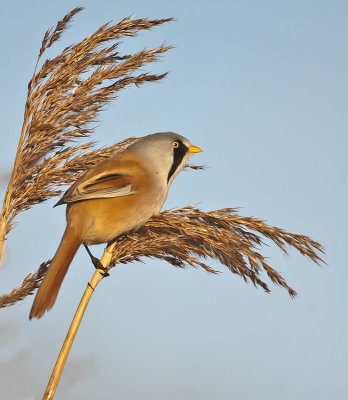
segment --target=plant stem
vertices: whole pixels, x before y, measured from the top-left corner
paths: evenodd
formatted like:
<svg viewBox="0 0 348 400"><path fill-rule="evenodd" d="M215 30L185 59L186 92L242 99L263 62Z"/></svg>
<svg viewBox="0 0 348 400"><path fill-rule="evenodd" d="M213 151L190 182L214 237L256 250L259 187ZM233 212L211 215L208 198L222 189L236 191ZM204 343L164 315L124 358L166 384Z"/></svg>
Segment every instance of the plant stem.
<svg viewBox="0 0 348 400"><path fill-rule="evenodd" d="M96 269L92 277L85 290L70 326L55 365L49 381L42 399L45 400L51 400L53 399L68 356L82 319L90 299L96 287L103 278L104 276L102 271ZM115 244L113 243L106 248L100 261L107 270L110 269L111 254Z"/></svg>
<svg viewBox="0 0 348 400"><path fill-rule="evenodd" d="M24 118L23 122L20 136L16 152L15 159L8 184L3 202L1 215L0 236L0 266L4 263L5 255L5 247L6 237L9 231L9 217L11 213L11 203L14 186L15 181L18 173L19 166L21 163L21 153L24 142L26 138L28 126L29 116L28 106L30 97L32 92L32 86L28 90L27 99L25 107ZM35 67L34 75L32 79L34 79L36 71L38 60ZM12 215L13 220L14 215Z"/></svg>

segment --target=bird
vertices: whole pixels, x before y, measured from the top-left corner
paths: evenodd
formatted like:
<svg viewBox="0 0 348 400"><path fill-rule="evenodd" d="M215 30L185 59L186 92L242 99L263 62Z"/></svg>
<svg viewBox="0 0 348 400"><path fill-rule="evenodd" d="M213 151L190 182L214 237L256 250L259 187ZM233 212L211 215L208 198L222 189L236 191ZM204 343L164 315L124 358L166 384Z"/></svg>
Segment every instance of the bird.
<svg viewBox="0 0 348 400"><path fill-rule="evenodd" d="M189 158L194 154L203 151L200 147L191 144L189 140L175 132L161 132L144 136L120 153L93 167L84 173L64 194L55 206L66 204L66 227L60 243L48 270L39 287L29 314L29 319L42 317L44 313L52 308L69 267L77 251L81 245L85 246L96 268L103 268L99 260L90 253L88 245L107 243L124 234L138 229L142 226L154 215L159 213L167 197L169 189L174 179L185 166Z"/></svg>

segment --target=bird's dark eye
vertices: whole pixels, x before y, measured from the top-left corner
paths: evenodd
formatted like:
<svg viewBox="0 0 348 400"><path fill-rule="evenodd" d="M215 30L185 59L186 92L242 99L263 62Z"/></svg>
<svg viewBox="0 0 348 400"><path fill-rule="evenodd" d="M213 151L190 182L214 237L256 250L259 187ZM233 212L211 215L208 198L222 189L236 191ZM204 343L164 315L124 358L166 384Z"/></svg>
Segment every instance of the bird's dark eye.
<svg viewBox="0 0 348 400"><path fill-rule="evenodd" d="M173 144L173 148L178 148L179 147L179 143L177 142L173 142L172 146Z"/></svg>

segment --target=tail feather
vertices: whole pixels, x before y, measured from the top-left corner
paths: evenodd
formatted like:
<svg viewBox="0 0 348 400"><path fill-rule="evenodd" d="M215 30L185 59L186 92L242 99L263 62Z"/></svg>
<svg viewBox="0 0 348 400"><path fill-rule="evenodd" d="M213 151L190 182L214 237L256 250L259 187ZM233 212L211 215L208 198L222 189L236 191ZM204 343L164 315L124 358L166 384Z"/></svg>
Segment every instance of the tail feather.
<svg viewBox="0 0 348 400"><path fill-rule="evenodd" d="M50 267L43 280L37 292L30 312L29 319L36 318L41 318L44 313L52 308L55 302L63 280L72 261L78 249L82 242L81 238L77 235L73 229L68 226L65 231L60 244L51 262Z"/></svg>

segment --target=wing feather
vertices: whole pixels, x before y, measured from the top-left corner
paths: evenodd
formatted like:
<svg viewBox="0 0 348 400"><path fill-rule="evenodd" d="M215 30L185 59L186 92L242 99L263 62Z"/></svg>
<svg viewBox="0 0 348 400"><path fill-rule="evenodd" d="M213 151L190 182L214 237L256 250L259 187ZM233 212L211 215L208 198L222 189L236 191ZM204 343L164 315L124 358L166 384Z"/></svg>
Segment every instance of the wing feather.
<svg viewBox="0 0 348 400"><path fill-rule="evenodd" d="M131 195L136 192L136 191L132 184L130 176L119 173L110 173L110 171L106 171L92 176L89 179L88 174L79 180L67 191L56 205L84 200L119 197Z"/></svg>

